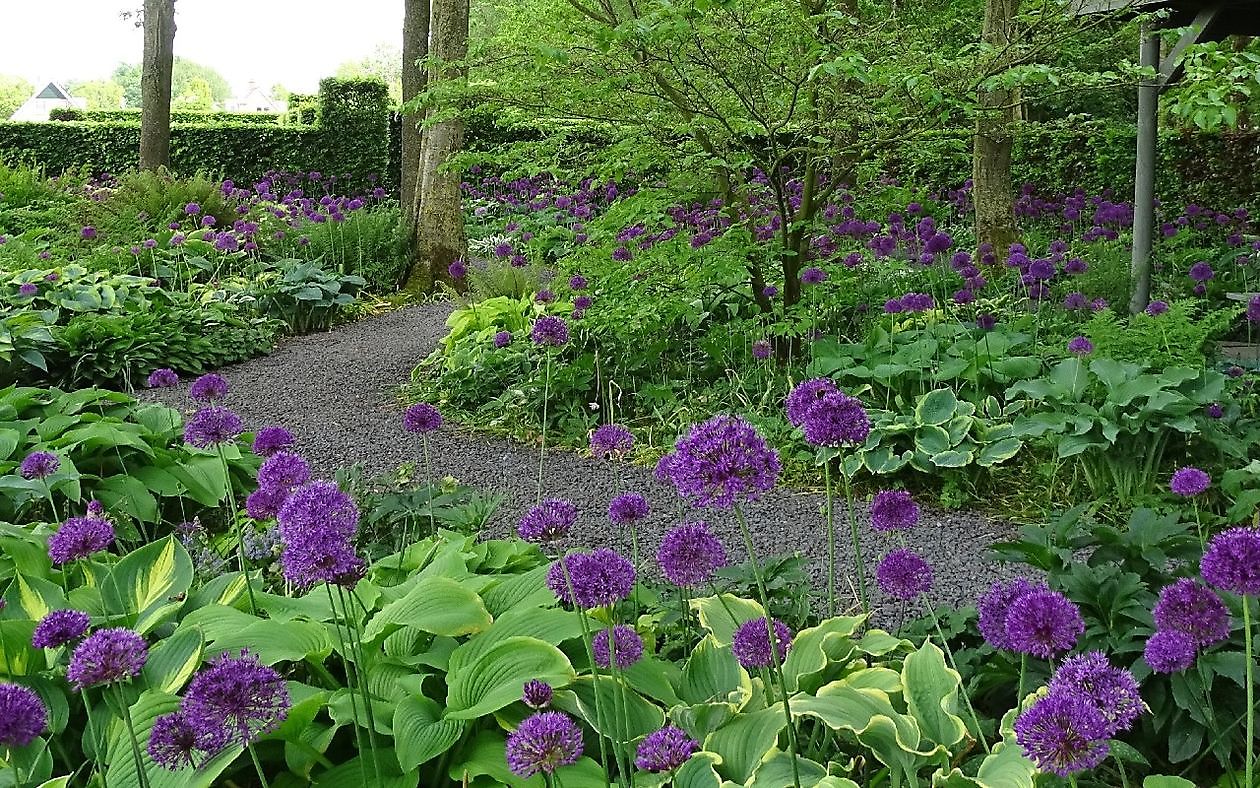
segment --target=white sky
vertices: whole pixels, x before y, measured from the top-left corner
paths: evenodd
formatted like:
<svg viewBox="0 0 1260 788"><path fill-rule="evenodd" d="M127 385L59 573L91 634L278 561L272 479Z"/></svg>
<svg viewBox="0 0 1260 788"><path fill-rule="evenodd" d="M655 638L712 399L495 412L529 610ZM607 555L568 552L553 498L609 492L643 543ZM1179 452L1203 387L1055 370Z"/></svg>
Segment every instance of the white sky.
<svg viewBox="0 0 1260 788"><path fill-rule="evenodd" d="M314 92L321 77L331 76L340 63L368 56L378 44L401 42L403 0L177 0L175 54L212 67L224 75L239 93L251 79L267 90L277 82L296 92ZM132 21L120 19L121 12L141 7L144 0L0 0L0 74L20 75L33 83L106 78L119 62L140 62L143 37Z"/></svg>

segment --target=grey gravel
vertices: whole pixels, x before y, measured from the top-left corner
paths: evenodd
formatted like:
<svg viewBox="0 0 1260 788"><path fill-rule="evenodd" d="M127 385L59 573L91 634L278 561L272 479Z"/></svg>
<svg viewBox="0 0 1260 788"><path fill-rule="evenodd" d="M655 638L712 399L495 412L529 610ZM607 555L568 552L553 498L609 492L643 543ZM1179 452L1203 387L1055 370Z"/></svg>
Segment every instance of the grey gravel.
<svg viewBox="0 0 1260 788"><path fill-rule="evenodd" d="M369 473L384 473L419 457L418 441L401 430L397 389L447 332L448 304L434 303L409 307L322 333L287 340L273 354L219 370L230 381L229 405L240 413L249 430L274 423L289 427L317 473L331 476L338 468L362 461ZM654 513L639 530L644 562L649 564L663 533L683 518L707 520L735 558L744 552L737 524L728 512L688 510L672 488L656 480L651 468L593 460L571 451L548 451L544 475L544 496L570 498L583 514L574 530L575 541L587 547L608 545L629 553L630 535L611 526L605 516L610 499L621 492L638 491L649 500ZM971 604L994 580L1011 575L1010 570L985 559L987 545L1014 535L1015 527L976 513L924 509L920 526L905 535L905 545L931 561L937 578L932 601L952 606ZM449 475L476 489L506 496L489 528L492 535L507 534L536 498L537 448L449 425L429 438L436 476ZM781 488L745 507L756 548L762 556L797 551L811 559L811 570L819 579L826 574L827 546L822 517L824 495ZM872 532L865 522L865 504L857 502L860 531L869 584L874 587L874 567L884 552L902 545L892 537ZM856 594L850 590L852 555L842 503L837 508L840 585L846 608L855 606ZM884 624L894 624L905 612L896 600L883 600L873 591ZM150 394L174 404L182 397L178 390Z"/></svg>

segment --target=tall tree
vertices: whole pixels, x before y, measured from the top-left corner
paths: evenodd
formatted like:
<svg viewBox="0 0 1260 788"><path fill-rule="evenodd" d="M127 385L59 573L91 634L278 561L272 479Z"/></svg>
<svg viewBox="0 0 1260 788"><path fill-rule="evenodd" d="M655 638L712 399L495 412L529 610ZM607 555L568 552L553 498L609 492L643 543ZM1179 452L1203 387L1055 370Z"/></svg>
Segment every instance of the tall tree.
<svg viewBox="0 0 1260 788"><path fill-rule="evenodd" d="M401 205L410 230L414 230L418 219L420 193L419 188L422 135L420 128L424 115L419 108L413 109L417 98L425 89L427 81L427 69L423 61L428 58L430 26L430 0L404 0L404 15L401 82L404 107L402 119L401 192ZM415 249L413 232L411 249Z"/></svg>
<svg viewBox="0 0 1260 788"><path fill-rule="evenodd" d="M170 125L172 92L173 48L175 33L175 0L145 0L143 18L144 46L141 81L142 103L140 145L140 170L150 170L169 165L170 153Z"/></svg>
<svg viewBox="0 0 1260 788"><path fill-rule="evenodd" d="M0 75L0 121L5 121L32 96L34 89L32 85L24 79L16 76Z"/></svg>
<svg viewBox="0 0 1260 788"><path fill-rule="evenodd" d="M1009 247L1017 238L1011 165L1018 106L1018 91L1014 88L994 84L1011 63L1011 50L1016 41L1015 25L1019 9L1019 0L986 0L981 42L995 54L987 80L981 82L978 94L977 115L973 145L973 199L975 207L975 227L977 243L991 245L998 260L1003 260Z"/></svg>
<svg viewBox="0 0 1260 788"><path fill-rule="evenodd" d="M420 166L421 174L419 189L422 197L416 230L417 238L416 253L407 282L407 288L414 291L428 291L452 262L465 256L467 249L461 200L459 173L448 166L462 148L464 125L458 106L462 99L459 84L466 80L469 19L469 0L437 0L431 3L430 83L442 87L432 106L434 120L424 131Z"/></svg>

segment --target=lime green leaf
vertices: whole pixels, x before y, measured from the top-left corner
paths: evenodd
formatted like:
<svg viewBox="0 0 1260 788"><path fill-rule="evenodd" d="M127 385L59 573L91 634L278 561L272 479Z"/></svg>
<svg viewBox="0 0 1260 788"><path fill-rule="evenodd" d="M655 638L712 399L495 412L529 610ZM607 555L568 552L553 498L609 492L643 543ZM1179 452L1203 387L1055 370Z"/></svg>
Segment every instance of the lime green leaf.
<svg viewBox="0 0 1260 788"><path fill-rule="evenodd" d="M364 640L373 640L399 626L408 626L434 634L452 637L480 632L491 625L492 619L480 597L469 588L447 577L424 577L403 597L389 604L374 616L364 631Z"/></svg>
<svg viewBox="0 0 1260 788"><path fill-rule="evenodd" d="M567 657L555 646L532 637L511 637L495 646L462 671L449 674L446 719L474 719L491 713L520 699L525 681L538 679L557 687L567 686L574 680L574 671Z"/></svg>

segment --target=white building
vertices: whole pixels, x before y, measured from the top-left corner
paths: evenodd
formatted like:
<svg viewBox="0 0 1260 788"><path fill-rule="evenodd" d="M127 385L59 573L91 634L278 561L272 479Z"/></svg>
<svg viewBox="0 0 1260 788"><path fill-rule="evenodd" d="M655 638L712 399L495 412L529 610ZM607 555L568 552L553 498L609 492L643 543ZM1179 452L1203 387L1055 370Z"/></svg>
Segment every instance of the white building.
<svg viewBox="0 0 1260 788"><path fill-rule="evenodd" d="M41 90L30 98L13 113L9 120L16 121L43 122L49 121L50 110L60 108L70 108L87 109L87 99L72 97L64 87L54 82L50 82Z"/></svg>
<svg viewBox="0 0 1260 788"><path fill-rule="evenodd" d="M245 93L231 98L224 102L224 109L229 112L250 113L283 113L286 109L285 102L276 101L258 86L255 82L251 81Z"/></svg>

